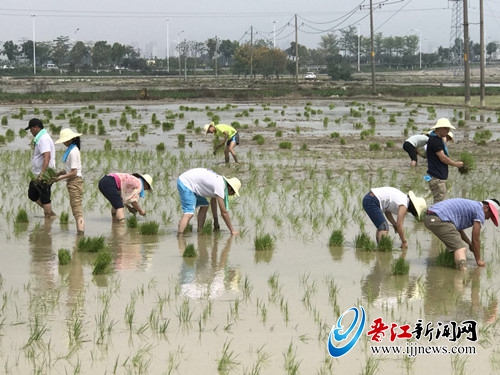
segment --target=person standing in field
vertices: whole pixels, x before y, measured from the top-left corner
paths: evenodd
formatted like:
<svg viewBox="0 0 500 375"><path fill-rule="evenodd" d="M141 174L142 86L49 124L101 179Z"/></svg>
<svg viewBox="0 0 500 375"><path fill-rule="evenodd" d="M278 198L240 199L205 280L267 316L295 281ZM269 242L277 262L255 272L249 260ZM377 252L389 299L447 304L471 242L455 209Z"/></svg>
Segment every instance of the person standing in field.
<svg viewBox="0 0 500 375"><path fill-rule="evenodd" d="M55 146L53 140L44 127L42 121L37 118L32 118L25 129L27 131L29 130L33 136L34 153L31 161L32 165L32 169L35 179L30 181L28 192L29 199L43 208L45 217L49 218L57 216L52 210L51 199L51 185L53 181L44 178L44 174L55 167Z"/></svg>
<svg viewBox="0 0 500 375"><path fill-rule="evenodd" d="M80 138L81 134L73 132L70 128L61 130L59 138L55 143L56 144L63 143L67 148L61 160L65 163L65 170L59 172L56 181L66 180L66 184L69 195L72 212L76 222L77 232L79 234L83 234L85 229L82 204L83 192L82 166L80 152Z"/></svg>
<svg viewBox="0 0 500 375"><path fill-rule="evenodd" d="M401 249L407 249L408 245L403 226L405 215L409 212L415 217L419 217L426 208L426 203L424 198L416 197L412 190L407 194L393 187L385 187L373 188L365 196L362 202L363 208L375 226L376 228L376 241L378 246L382 237L388 235L389 231L389 225L388 220L393 227L395 231L399 236L402 242ZM396 214L396 219L392 216Z"/></svg>
<svg viewBox="0 0 500 375"><path fill-rule="evenodd" d="M427 143L428 139L428 135L424 134L418 134L410 136L403 144L403 149L407 152L410 157L411 161L411 166L416 166L418 161L417 157L419 153L419 149L424 147Z"/></svg>
<svg viewBox="0 0 500 375"><path fill-rule="evenodd" d="M111 212L113 222L121 223L125 221L124 206L133 214L138 213L143 217L147 213L142 209L138 203L139 198L145 196L145 191L152 190L153 178L148 174L140 174L136 173L132 174L124 173L111 173L101 178L97 186L101 192L112 205Z"/></svg>
<svg viewBox="0 0 500 375"><path fill-rule="evenodd" d="M481 241L480 232L485 220L490 219L494 225L498 227L499 216L498 212L500 209L498 200L494 199L489 199L482 201L478 201L460 198L452 198L437 203L433 205L428 209L424 222L425 226L439 238L445 245L448 251L453 253L456 267L459 270L466 270L467 266L466 255L467 246L472 253L473 253L478 266L485 266L485 262L481 259ZM472 227L472 234L470 239L466 234L464 230Z"/></svg>
<svg viewBox="0 0 500 375"><path fill-rule="evenodd" d="M193 168L181 174L177 180L177 186L180 198L183 214L178 226L178 235L182 235L192 217L194 216L196 208L199 207L197 219L198 223L198 232L201 231L204 225L209 204L207 197L211 199L210 203L214 221L214 231L220 230L218 218L217 205L221 211L221 215L231 234L236 235L240 233L232 226L229 214L229 196L235 195L239 196L239 190L241 186L241 181L237 178L227 178L216 173L210 169L202 168Z"/></svg>
<svg viewBox="0 0 500 375"><path fill-rule="evenodd" d="M215 146L214 151L214 155L219 148L225 145L224 153L225 157L225 162L229 163L230 158L229 154L231 154L235 162L238 163L237 155L234 149L236 145L239 145L239 135L236 129L229 125L221 124L216 125L212 122L204 126L205 134L214 133L218 137L222 139L221 143Z"/></svg>
<svg viewBox="0 0 500 375"><path fill-rule="evenodd" d="M450 158L446 143L443 138L447 137L451 129L455 129L451 124L447 118L440 118L432 128L433 132L429 133L429 137L426 150L428 166L427 172L428 174L425 178L433 195L434 203L442 201L448 198L446 182L448 178L448 165L449 165L459 168L464 165L462 161L455 161Z"/></svg>

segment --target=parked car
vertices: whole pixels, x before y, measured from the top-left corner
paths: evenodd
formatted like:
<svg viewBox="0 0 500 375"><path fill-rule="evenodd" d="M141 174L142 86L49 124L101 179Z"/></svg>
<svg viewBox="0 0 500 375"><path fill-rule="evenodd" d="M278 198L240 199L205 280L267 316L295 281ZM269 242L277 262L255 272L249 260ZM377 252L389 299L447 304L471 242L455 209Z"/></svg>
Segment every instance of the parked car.
<svg viewBox="0 0 500 375"><path fill-rule="evenodd" d="M304 79L309 80L315 80L317 78L316 75L312 72L308 72L304 75Z"/></svg>
<svg viewBox="0 0 500 375"><path fill-rule="evenodd" d="M4 69L14 69L14 67L9 65L3 65L2 68L2 69L6 70Z"/></svg>

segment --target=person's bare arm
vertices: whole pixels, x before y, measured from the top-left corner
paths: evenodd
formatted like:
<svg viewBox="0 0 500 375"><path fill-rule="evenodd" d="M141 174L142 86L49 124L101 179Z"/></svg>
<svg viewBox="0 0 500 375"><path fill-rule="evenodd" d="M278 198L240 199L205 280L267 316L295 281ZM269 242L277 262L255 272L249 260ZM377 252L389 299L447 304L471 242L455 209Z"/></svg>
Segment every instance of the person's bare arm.
<svg viewBox="0 0 500 375"><path fill-rule="evenodd" d="M442 162L448 165L453 166L459 168L463 166L463 162L461 161L455 161L450 158L447 156L446 155L443 150L441 150L436 153L440 160Z"/></svg>
<svg viewBox="0 0 500 375"><path fill-rule="evenodd" d="M217 203L217 199L215 198L211 198L210 203L212 213L214 222L214 231L220 231L220 225L218 220Z"/></svg>
<svg viewBox="0 0 500 375"><path fill-rule="evenodd" d="M231 234L235 235L239 234L239 231L236 231L232 225L231 222L230 218L229 213L226 209L223 198L217 196L216 199L218 203L219 208L221 212L221 215L223 219L231 233Z"/></svg>
<svg viewBox="0 0 500 375"><path fill-rule="evenodd" d="M469 245L470 250L473 252L476 262L478 266L485 266L486 264L481 258L481 251L480 247L481 245L480 240L480 236L481 224L477 221L475 221L472 228L472 240Z"/></svg>
<svg viewBox="0 0 500 375"><path fill-rule="evenodd" d="M63 180L65 179L69 179L77 176L77 169L75 168L73 169L71 169L71 171L67 173L59 174L59 175L56 180L57 181Z"/></svg>

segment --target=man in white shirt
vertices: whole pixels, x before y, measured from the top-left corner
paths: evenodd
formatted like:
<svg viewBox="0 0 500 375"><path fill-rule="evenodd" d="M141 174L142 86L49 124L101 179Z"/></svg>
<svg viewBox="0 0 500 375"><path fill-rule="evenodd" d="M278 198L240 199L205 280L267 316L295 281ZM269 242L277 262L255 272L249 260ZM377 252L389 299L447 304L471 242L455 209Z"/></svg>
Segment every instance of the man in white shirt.
<svg viewBox="0 0 500 375"><path fill-rule="evenodd" d="M198 231L201 231L205 222L209 204L207 198L211 198L210 203L214 220L214 230L218 231L220 228L218 220L217 205L220 209L221 215L232 235L236 235L240 233L234 229L231 223L228 211L229 207L228 196L236 195L239 196L239 190L241 186L241 182L236 178L227 178L216 173L209 169L203 168L195 168L182 173L177 180L177 187L179 192L183 214L178 227L178 234L182 235L189 222L194 215L196 207L199 207L198 218Z"/></svg>
<svg viewBox="0 0 500 375"><path fill-rule="evenodd" d="M56 216L52 210L51 201L51 182L43 181L43 174L49 168L55 168L55 146L51 137L44 128L42 121L36 118L32 118L29 122L28 127L24 130L29 130L33 136L34 152L32 159L32 172L36 176L36 180L30 181L28 196L31 200L43 208L45 217L48 218Z"/></svg>

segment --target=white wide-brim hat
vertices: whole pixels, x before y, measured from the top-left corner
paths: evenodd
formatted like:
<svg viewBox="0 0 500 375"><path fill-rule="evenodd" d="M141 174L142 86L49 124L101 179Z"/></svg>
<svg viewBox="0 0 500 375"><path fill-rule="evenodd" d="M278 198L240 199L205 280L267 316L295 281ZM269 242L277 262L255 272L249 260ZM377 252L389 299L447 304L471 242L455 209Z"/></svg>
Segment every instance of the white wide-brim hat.
<svg viewBox="0 0 500 375"><path fill-rule="evenodd" d="M235 177L231 178L227 178L223 176L224 180L231 186L237 196L241 196L239 194L239 190L241 187L241 183L239 179Z"/></svg>
<svg viewBox="0 0 500 375"><path fill-rule="evenodd" d="M71 130L72 129L66 128L60 131L59 139L55 142L56 144L63 143L80 136L83 134L79 133L76 133Z"/></svg>
<svg viewBox="0 0 500 375"><path fill-rule="evenodd" d="M418 197L412 192L414 191L409 191L408 195L412 203L415 208L418 218L425 211L427 207L426 202L424 198Z"/></svg>
<svg viewBox="0 0 500 375"><path fill-rule="evenodd" d="M450 122L447 118L439 118L437 122L431 129L444 128L448 128L454 130L455 130L455 128Z"/></svg>

